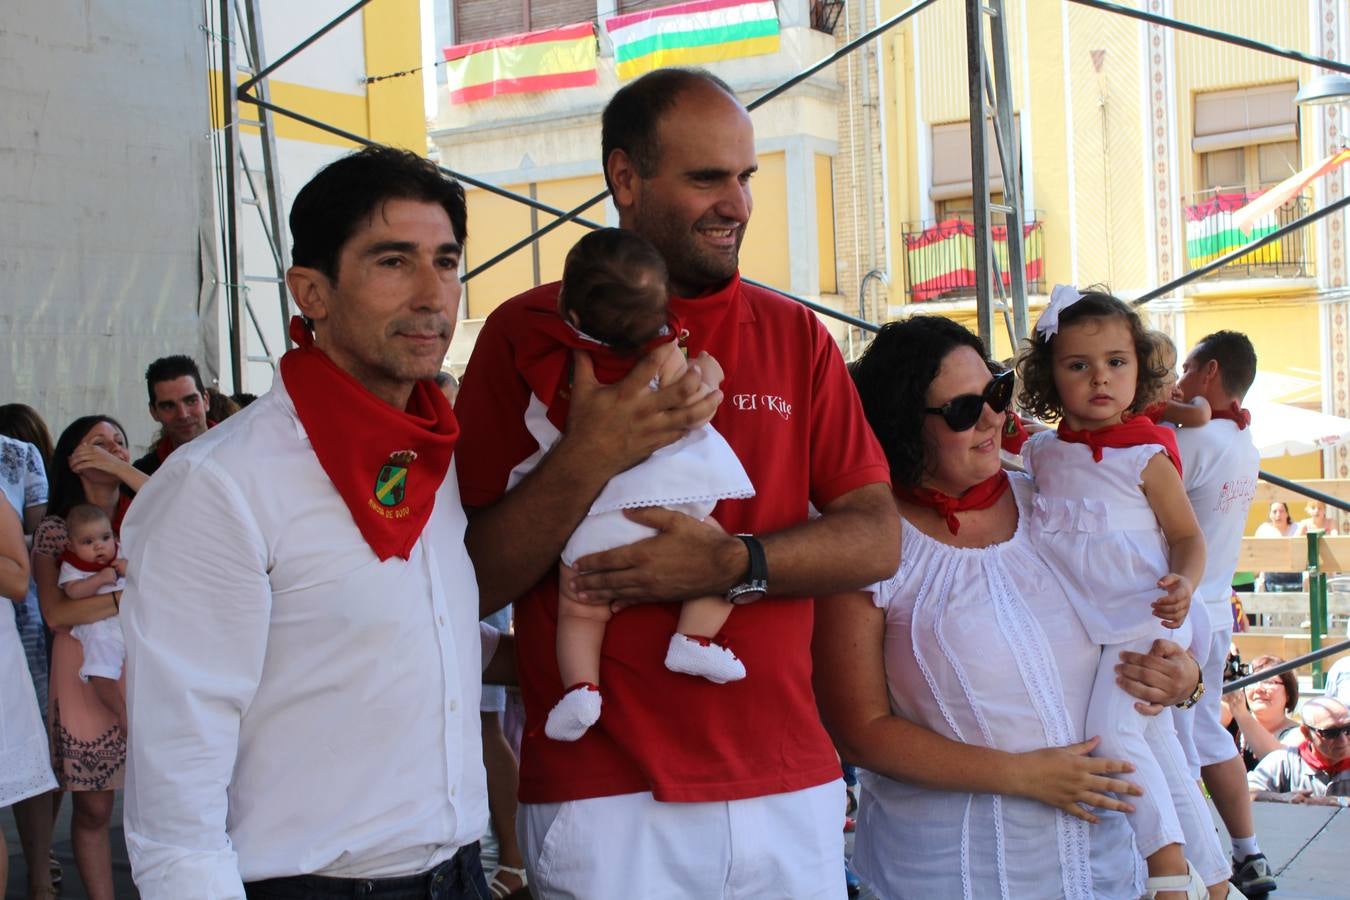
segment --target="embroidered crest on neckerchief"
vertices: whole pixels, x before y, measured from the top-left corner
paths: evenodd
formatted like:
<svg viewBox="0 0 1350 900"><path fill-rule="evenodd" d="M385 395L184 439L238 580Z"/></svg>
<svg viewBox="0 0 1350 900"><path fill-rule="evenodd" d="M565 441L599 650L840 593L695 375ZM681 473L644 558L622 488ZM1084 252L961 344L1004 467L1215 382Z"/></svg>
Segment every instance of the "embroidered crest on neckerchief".
<svg viewBox="0 0 1350 900"><path fill-rule="evenodd" d="M378 474L374 488L374 497L384 507L395 507L402 503L405 496L410 465L417 457L416 451L402 450L390 454L389 458Z"/></svg>

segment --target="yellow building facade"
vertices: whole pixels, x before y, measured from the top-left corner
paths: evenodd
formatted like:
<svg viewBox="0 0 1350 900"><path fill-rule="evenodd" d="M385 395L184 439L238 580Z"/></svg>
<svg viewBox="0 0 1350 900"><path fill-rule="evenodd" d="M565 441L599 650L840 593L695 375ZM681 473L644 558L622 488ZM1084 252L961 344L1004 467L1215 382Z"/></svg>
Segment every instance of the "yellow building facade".
<svg viewBox="0 0 1350 900"><path fill-rule="evenodd" d="M1055 283L1102 284L1125 298L1137 296L1345 194L1345 176L1337 170L1242 233L1231 223L1232 213L1261 191L1340 148L1345 106L1296 107L1293 93L1320 71L1308 65L1067 2L1008 0L1005 5L1025 218L1035 229L1028 237L1028 258L1036 260L1032 316ZM970 262L957 254L935 263L932 250L970 204L968 147L961 161L953 150L969 139L964 2L930 6L882 38L885 105L879 110L888 161L884 217L890 234L891 316L937 311L975 327L972 294L953 273ZM1214 330L1247 332L1258 350L1261 397L1349 416L1345 216L1337 213L1145 306L1151 320L1184 348ZM1135 8L1324 57L1346 59L1347 6L1332 0L1140 0ZM1265 460L1266 469L1293 477L1350 477L1350 459L1342 447L1334 452ZM880 18L900 13L909 3L881 0ZM1006 334L997 335L995 355L1013 352ZM936 293L941 265L954 289Z"/></svg>

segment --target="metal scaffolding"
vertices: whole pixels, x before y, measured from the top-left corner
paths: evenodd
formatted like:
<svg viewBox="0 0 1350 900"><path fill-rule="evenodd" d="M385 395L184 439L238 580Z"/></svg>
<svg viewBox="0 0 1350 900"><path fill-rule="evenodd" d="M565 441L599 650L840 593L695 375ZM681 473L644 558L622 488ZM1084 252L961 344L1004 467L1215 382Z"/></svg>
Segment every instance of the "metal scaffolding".
<svg viewBox="0 0 1350 900"><path fill-rule="evenodd" d="M990 345L996 313L1000 313L1015 347L1028 330L1024 253L1020 150L1014 125L1003 0L965 0L975 242L977 320L981 337ZM222 17L226 18L233 3L246 2L251 65L248 78L235 88L232 66L221 73L229 116L236 116L238 103L252 104L260 112L256 124L270 137L272 114L284 116L360 145L372 145L370 139L272 102L267 93L267 78L371 1L360 0L269 64L260 67L263 47L256 26L257 0L220 0ZM1266 44L1252 39L1103 0L1063 0L1072 3L1350 75L1350 64ZM554 216L552 220L462 276L466 281L570 221L593 229L603 226L581 215L606 198L604 191L567 211L443 166L442 171L461 182ZM1138 306L1165 295L1254 250L1349 206L1349 197L1303 216L1275 231L1144 294L1134 301ZM747 104L748 110L758 108L939 1L917 0L910 7L872 28ZM239 300L242 265L236 240L227 241L226 286L230 292L232 365L237 379L244 362L241 319L251 313L246 292ZM265 197L253 192L261 211L266 208L278 277L284 272L286 242L275 181L275 140L264 139L266 172ZM240 163L232 153L226 197L229 235L237 235L241 181L249 171ZM1003 203L992 204L989 195L989 157L983 124L990 119L1005 187ZM767 285L760 285L852 326L875 333L879 325ZM1005 273L999 272L992 239L991 212L1003 215L1007 231L1008 259ZM285 322L285 285L279 281ZM226 119L227 133L238 119ZM273 361L269 350L262 359Z"/></svg>

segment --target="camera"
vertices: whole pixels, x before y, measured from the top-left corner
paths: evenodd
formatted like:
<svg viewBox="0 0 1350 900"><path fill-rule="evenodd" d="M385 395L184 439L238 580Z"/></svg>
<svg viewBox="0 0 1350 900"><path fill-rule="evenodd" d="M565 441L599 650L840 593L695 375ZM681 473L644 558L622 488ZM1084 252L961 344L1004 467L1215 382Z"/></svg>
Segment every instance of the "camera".
<svg viewBox="0 0 1350 900"><path fill-rule="evenodd" d="M1225 661L1223 676L1224 683L1233 681L1251 674L1252 670L1251 664L1242 662L1239 652L1233 651L1228 654Z"/></svg>

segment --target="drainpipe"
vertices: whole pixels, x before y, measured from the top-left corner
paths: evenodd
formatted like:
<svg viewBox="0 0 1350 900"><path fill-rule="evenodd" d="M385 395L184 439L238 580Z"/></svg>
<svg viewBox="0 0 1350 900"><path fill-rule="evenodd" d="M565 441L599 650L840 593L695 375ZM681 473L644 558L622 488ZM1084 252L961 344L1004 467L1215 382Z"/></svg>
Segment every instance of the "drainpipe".
<svg viewBox="0 0 1350 900"><path fill-rule="evenodd" d="M863 277L859 285L859 295L858 300L859 318L867 321L866 300L866 294L869 282L875 279L888 288L890 284L888 276L884 270L874 268L868 271ZM859 343L865 343L866 337L860 328Z"/></svg>

